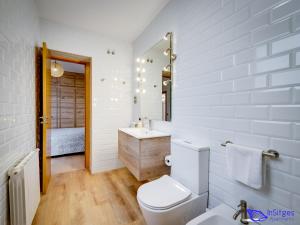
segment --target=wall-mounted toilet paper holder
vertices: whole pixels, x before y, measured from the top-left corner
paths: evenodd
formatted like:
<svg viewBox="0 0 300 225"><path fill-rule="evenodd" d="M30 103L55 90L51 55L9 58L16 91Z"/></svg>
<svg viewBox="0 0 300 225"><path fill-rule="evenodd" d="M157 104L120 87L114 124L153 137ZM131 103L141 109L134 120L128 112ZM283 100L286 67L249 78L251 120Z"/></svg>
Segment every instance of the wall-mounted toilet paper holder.
<svg viewBox="0 0 300 225"><path fill-rule="evenodd" d="M166 155L165 158L165 163L167 166L171 166L172 162L171 164L171 155Z"/></svg>

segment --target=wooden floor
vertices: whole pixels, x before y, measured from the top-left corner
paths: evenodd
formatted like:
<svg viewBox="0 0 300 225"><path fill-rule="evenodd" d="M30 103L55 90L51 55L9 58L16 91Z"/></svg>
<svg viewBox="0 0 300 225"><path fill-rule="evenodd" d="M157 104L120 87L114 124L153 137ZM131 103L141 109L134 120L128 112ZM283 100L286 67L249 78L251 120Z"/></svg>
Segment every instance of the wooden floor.
<svg viewBox="0 0 300 225"><path fill-rule="evenodd" d="M81 170L85 168L85 158L84 154L79 154L77 155L71 155L59 157L51 158L51 171L52 175L56 174L69 172L72 171Z"/></svg>
<svg viewBox="0 0 300 225"><path fill-rule="evenodd" d="M127 169L124 168L108 172L91 175L85 170L78 171L54 175L51 179L47 194L42 197L38 210L32 225L122 225L146 225L140 211L136 198L136 193L138 188L142 183L138 182L130 173Z"/></svg>

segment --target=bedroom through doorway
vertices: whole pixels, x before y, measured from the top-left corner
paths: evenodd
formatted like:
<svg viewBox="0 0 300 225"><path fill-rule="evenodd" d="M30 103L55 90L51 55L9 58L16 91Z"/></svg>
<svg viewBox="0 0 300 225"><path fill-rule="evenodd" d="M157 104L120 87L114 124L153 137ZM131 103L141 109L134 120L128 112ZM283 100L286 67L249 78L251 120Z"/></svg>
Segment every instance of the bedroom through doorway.
<svg viewBox="0 0 300 225"><path fill-rule="evenodd" d="M87 56L79 55L71 53L59 51L47 48L47 44L43 41L43 48L36 48L36 117L36 147L40 149L39 157L40 163L41 187L42 193L46 193L52 175L85 169L90 172L90 161L91 117L92 113L91 104L91 98L92 88L91 84L92 76L92 58Z"/></svg>
<svg viewBox="0 0 300 225"><path fill-rule="evenodd" d="M52 118L51 127L51 166L52 174L64 173L76 170L80 170L85 168L85 87L85 65L57 60L51 59L51 102L51 120Z"/></svg>

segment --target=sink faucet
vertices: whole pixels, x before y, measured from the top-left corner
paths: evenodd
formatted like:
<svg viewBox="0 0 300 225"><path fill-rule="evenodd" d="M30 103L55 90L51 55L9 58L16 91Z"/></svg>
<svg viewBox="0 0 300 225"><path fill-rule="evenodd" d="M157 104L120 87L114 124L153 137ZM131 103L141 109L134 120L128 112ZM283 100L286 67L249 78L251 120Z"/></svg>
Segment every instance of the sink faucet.
<svg viewBox="0 0 300 225"><path fill-rule="evenodd" d="M249 221L247 214L247 202L245 200L241 200L239 205L237 206L241 208L233 215L233 219L236 220L239 215L241 215L240 222L243 224L249 224L250 219Z"/></svg>
<svg viewBox="0 0 300 225"><path fill-rule="evenodd" d="M149 130L152 130L152 120L149 119Z"/></svg>

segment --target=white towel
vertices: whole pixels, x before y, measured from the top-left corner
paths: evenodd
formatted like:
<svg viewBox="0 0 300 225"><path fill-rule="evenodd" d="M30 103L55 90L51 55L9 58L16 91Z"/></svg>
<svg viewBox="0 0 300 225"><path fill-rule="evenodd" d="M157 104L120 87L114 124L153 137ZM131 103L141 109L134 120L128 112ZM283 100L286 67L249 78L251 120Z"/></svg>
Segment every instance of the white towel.
<svg viewBox="0 0 300 225"><path fill-rule="evenodd" d="M264 180L265 168L264 170L263 163L262 150L243 146L234 144L227 144L226 149L227 166L228 172L230 177L247 185L255 189L259 189L263 186Z"/></svg>

